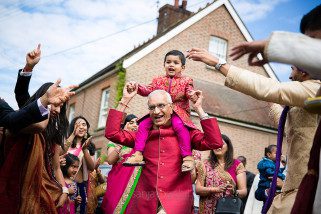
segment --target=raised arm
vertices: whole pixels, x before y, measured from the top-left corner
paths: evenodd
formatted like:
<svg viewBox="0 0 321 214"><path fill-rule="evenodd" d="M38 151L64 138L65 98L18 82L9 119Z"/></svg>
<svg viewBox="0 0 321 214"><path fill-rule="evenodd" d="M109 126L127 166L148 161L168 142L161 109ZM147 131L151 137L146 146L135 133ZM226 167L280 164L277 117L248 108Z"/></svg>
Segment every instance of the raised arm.
<svg viewBox="0 0 321 214"><path fill-rule="evenodd" d="M130 131L124 130L121 129L121 124L125 115L124 112L128 106L131 100L137 93L138 87L136 83L133 91L128 91L127 88L131 83L126 83L123 90L123 96L121 100L120 99L119 104L116 109L110 109L108 115L106 122L105 135L106 138L111 141L114 142L130 147L134 147L135 135L135 133Z"/></svg>
<svg viewBox="0 0 321 214"><path fill-rule="evenodd" d="M48 118L48 114L42 116L38 106L37 101L35 101L17 111L13 110L4 100L0 99L0 127L4 127L8 129L12 132L17 132L26 127L34 123L36 123L44 120Z"/></svg>
<svg viewBox="0 0 321 214"><path fill-rule="evenodd" d="M284 32L276 32L278 31L272 33L269 39L267 40L248 42L244 42L232 48L231 54L230 55L234 61L249 53L248 58L249 65L260 66L268 62L277 62L289 64L294 65L307 72L314 78L321 79L321 74L320 70L321 64L321 55L319 54L321 47L321 41L298 33ZM257 54L261 54L261 59L257 59Z"/></svg>
<svg viewBox="0 0 321 214"><path fill-rule="evenodd" d="M38 44L37 48L30 52L26 54L26 64L24 68L24 69L19 70L18 75L18 76L14 92L15 92L16 101L17 101L19 108L20 108L27 102L30 97L28 90L31 77L32 71L35 65L40 61L41 53L40 44Z"/></svg>
<svg viewBox="0 0 321 214"><path fill-rule="evenodd" d="M220 130L216 118L209 118L209 117L205 112L202 107L203 96L201 91L196 91L197 98L196 102L192 105L195 111L199 116L201 120L201 125L203 130L203 134L201 131L197 130L192 130L190 131L191 137L191 141L193 149L200 150L210 150L220 148L223 146L223 143Z"/></svg>
<svg viewBox="0 0 321 214"><path fill-rule="evenodd" d="M308 81L300 82L296 81L288 82L283 82L281 83L276 80L242 69L228 64L224 64L220 69L220 72L226 77L225 85L231 88L240 92L248 95L260 100L277 103L283 105L295 106L304 107L304 101L309 97L315 97L315 95L320 86L320 82L316 81ZM200 61L212 66L215 66L219 61L217 57L211 55L208 51L203 49L194 48L188 53L188 58L196 61Z"/></svg>
<svg viewBox="0 0 321 214"><path fill-rule="evenodd" d="M138 94L145 97L149 95L151 92L155 90L154 84L154 80L153 82L147 85L140 84L136 85L138 86L138 89L137 94Z"/></svg>
<svg viewBox="0 0 321 214"><path fill-rule="evenodd" d="M297 33L283 32L273 32L269 38L269 42L265 45L264 54L268 61L275 62L279 62L294 65L307 72L314 78L321 79L321 74L320 70L321 66L321 57L320 53L321 47L321 40L308 37L308 36Z"/></svg>
<svg viewBox="0 0 321 214"><path fill-rule="evenodd" d="M253 97L260 100L277 103L283 105L296 106L303 107L306 99L310 97L314 97L317 91L320 86L320 82L314 80L301 82L297 81L287 82L280 82L246 70L231 66L228 72L226 80L225 85L233 89Z"/></svg>
<svg viewBox="0 0 321 214"><path fill-rule="evenodd" d="M185 88L185 96L189 99L191 99L192 96L194 92L195 92L193 83L193 79L189 78L188 77L188 81Z"/></svg>
<svg viewBox="0 0 321 214"><path fill-rule="evenodd" d="M130 131L124 130L121 129L121 125L123 118L126 115L122 112L114 109L110 109L109 112L106 123L105 136L108 140L115 142L117 142L122 145L124 145L130 147L134 147L135 135L135 133Z"/></svg>
<svg viewBox="0 0 321 214"><path fill-rule="evenodd" d="M51 85L45 94L37 100L38 105L39 111L40 111L42 115L48 114L49 110L46 107L51 104L58 106L67 101L75 92L70 92L70 90L76 87L78 87L73 85L65 88L58 87L61 81L59 78L53 85ZM38 132L42 130L47 126L48 120L47 120L42 121L37 123L34 123L30 125L24 129L22 131L26 133L34 133Z"/></svg>
<svg viewBox="0 0 321 214"><path fill-rule="evenodd" d="M113 143L109 143L107 146L107 156L106 160L109 165L112 165L116 163L120 158L119 154L121 149L121 146L118 145Z"/></svg>

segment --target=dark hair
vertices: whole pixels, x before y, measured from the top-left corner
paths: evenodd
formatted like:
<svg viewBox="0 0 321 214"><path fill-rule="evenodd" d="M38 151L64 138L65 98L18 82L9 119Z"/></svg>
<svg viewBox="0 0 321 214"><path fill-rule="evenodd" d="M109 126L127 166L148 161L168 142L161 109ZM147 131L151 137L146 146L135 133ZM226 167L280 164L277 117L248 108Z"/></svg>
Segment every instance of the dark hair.
<svg viewBox="0 0 321 214"><path fill-rule="evenodd" d="M49 117L48 125L47 126L43 132L46 143L46 149L51 149L54 144L60 145L63 149L64 147L64 141L67 136L67 131L69 123L66 114L66 103L64 103L61 107L59 115L55 117ZM49 82L44 84L36 91L34 95L29 98L29 100L23 105L25 106L34 101L38 99L46 93L46 92L53 83Z"/></svg>
<svg viewBox="0 0 321 214"><path fill-rule="evenodd" d="M178 56L180 58L182 65L185 65L186 61L186 59L184 55L181 51L176 50L172 50L167 53L166 54L164 58L164 64L166 61L167 56L171 55L176 56Z"/></svg>
<svg viewBox="0 0 321 214"><path fill-rule="evenodd" d="M246 166L247 160L245 156L238 156L237 159L243 163L244 167Z"/></svg>
<svg viewBox="0 0 321 214"><path fill-rule="evenodd" d="M86 141L88 137L90 137L89 131L90 125L86 118L82 116L78 116L74 118L73 119L70 123L69 128L69 135L71 135L71 134L74 130L75 124L78 119L82 119L86 122L87 128L87 136L84 137L81 141L81 145L83 145L85 141ZM77 147L76 146L77 141L76 136L72 142L71 147L73 148Z"/></svg>
<svg viewBox="0 0 321 214"><path fill-rule="evenodd" d="M321 30L321 5L319 5L316 7L306 14L305 14L301 20L300 26L300 30L303 35L306 31L310 31Z"/></svg>
<svg viewBox="0 0 321 214"><path fill-rule="evenodd" d="M125 119L123 124L121 124L121 129L124 129L127 123L131 121L132 119L137 118L137 116L133 114L128 114L130 115L127 115Z"/></svg>
<svg viewBox="0 0 321 214"><path fill-rule="evenodd" d="M90 142L87 148L89 152L90 156L94 156L95 154L96 148L95 144L94 144L91 142Z"/></svg>
<svg viewBox="0 0 321 214"><path fill-rule="evenodd" d="M225 165L224 169L226 170L231 167L234 161L233 157L234 155L234 151L233 146L229 137L224 134L222 134L222 138L227 145L227 152L226 152L224 157ZM213 150L211 150L210 153L210 159L214 165L217 164L218 164L218 160Z"/></svg>
<svg viewBox="0 0 321 214"><path fill-rule="evenodd" d="M79 161L79 158L76 156L72 154L68 153L65 157L66 160L66 164L63 166L61 166L61 170L63 175L65 176L63 177L67 177L68 175L68 168L77 161Z"/></svg>
<svg viewBox="0 0 321 214"><path fill-rule="evenodd" d="M273 148L275 147L276 149L277 146L273 144L271 145L269 145L269 146L265 148L265 151L264 154L266 158L268 153L272 153Z"/></svg>

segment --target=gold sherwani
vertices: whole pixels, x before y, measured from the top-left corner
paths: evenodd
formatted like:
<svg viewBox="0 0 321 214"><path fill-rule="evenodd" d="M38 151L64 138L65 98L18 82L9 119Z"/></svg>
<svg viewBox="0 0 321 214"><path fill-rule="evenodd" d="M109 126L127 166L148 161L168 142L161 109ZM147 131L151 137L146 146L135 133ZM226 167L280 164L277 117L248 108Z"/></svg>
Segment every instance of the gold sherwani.
<svg viewBox="0 0 321 214"><path fill-rule="evenodd" d="M288 166L285 184L284 184L281 195L276 196L268 213L290 213L294 202L297 190L303 177L307 171L307 165L309 157L309 153L312 146L314 134L318 125L317 115L309 113L302 108L304 105L304 101L309 97L314 97L321 84L321 82L317 80L310 80L302 82L294 81L281 83L276 80L262 76L246 70L231 66L224 85L260 100L291 106L290 110L287 116L285 131L287 142L287 148ZM279 117L282 110L281 106L273 106L271 110L274 117Z"/></svg>

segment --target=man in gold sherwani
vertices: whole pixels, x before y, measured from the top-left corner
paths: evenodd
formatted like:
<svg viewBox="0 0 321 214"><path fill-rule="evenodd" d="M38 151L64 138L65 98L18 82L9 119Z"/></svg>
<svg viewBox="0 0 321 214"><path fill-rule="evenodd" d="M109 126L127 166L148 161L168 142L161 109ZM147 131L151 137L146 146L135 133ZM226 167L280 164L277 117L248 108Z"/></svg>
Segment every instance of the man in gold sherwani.
<svg viewBox="0 0 321 214"><path fill-rule="evenodd" d="M307 165L309 158L309 153L312 146L313 138L316 128L318 124L317 115L309 113L303 108L305 100L310 97L314 97L321 85L321 81L311 79L309 74L292 65L291 82L281 82L228 64L223 64L219 67L219 71L226 76L225 85L233 89L253 97L257 99L278 104L271 107L271 111L277 121L283 108L279 105L286 105L291 107L287 117L285 131L287 142L287 147L288 167L286 180L282 189L282 193L275 197L269 213L290 213L293 205L298 188L303 177L307 171ZM219 64L219 59L209 54L206 50L194 48L188 53L188 58L197 61L201 61L212 66Z"/></svg>

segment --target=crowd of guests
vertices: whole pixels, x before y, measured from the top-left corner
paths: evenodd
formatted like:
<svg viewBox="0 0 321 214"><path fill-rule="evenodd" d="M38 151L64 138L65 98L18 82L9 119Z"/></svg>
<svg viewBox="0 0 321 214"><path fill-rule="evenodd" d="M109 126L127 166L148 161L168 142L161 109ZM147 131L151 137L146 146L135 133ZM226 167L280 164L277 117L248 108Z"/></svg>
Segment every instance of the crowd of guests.
<svg viewBox="0 0 321 214"><path fill-rule="evenodd" d="M300 28L303 35L281 32L274 32L268 41L260 41L243 43L232 49L231 57L235 60L249 53L249 65L262 65L268 61L276 61L292 64L291 82L283 83L231 65L200 48L193 48L185 55L177 50L169 51L164 58L164 75L154 78L150 84L144 85L132 81L125 84L122 97L115 109L110 109L106 123L105 136L109 141L104 159L94 157L96 148L89 133L90 125L85 115L76 117L69 123L66 116L67 101L74 94L71 90L77 87L73 85L65 88L60 87L60 79L55 83L45 83L31 97L28 91L30 81L34 68L41 58L41 49L40 45L26 56L26 66L19 71L15 91L16 100L20 109L15 112L4 100L0 99L0 155L0 213L169 213L194 213L194 201L192 184L195 184L195 192L199 197L199 213L244 213L318 213L321 209L321 185L318 179L320 172L320 142L321 126L318 119L318 111L309 112L309 106L305 106L305 101L310 97L321 95L320 69L321 27L321 4L302 18ZM186 65L186 58L213 66L226 77L224 85L260 100L271 102L271 117L279 125L278 142L265 148L264 156L257 166L259 174L256 175L246 170L246 159L243 155L235 159L232 140L220 131L216 118L209 116L202 107L204 97L201 91L194 88L192 79L183 75ZM139 120L134 114L127 114L130 102L137 94L147 97L146 115ZM280 151L283 137L283 128L288 145L285 159L281 159ZM106 161L112 168L108 175L103 175L98 165ZM201 130L192 122L190 105L200 119ZM209 151L208 157L202 154L196 151ZM263 55L262 61L255 57L259 53ZM226 201L234 205L223 206ZM102 202L98 203L100 197Z"/></svg>

